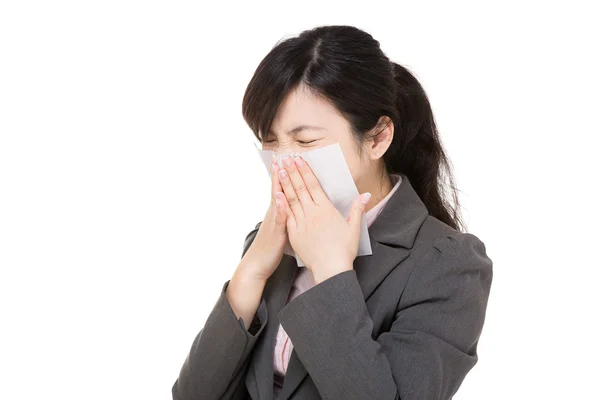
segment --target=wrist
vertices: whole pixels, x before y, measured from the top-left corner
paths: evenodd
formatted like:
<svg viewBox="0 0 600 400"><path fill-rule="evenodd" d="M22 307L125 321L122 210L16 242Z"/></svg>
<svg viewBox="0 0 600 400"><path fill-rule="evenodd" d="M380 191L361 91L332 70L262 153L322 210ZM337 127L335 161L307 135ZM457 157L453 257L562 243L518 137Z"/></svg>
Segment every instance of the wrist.
<svg viewBox="0 0 600 400"><path fill-rule="evenodd" d="M313 279L315 286L322 282L334 276L343 272L349 271L353 269L353 263L348 265L339 265L337 266L331 265L326 268L322 268L310 269L313 275Z"/></svg>
<svg viewBox="0 0 600 400"><path fill-rule="evenodd" d="M263 276L258 272L256 272L260 270L251 262L243 261L238 264L233 276L237 276L241 281L257 285L266 285L267 278Z"/></svg>

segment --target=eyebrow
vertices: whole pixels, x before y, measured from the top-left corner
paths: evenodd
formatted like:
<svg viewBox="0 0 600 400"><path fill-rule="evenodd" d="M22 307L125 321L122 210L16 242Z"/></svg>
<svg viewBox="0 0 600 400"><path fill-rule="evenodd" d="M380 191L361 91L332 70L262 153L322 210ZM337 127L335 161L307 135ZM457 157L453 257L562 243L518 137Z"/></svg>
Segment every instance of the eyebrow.
<svg viewBox="0 0 600 400"><path fill-rule="evenodd" d="M327 130L323 127L314 126L308 125L300 125L292 129L287 132L288 135L296 135L302 131L305 130L313 130L320 131ZM270 129L267 136L272 135L276 136L276 134L271 130Z"/></svg>

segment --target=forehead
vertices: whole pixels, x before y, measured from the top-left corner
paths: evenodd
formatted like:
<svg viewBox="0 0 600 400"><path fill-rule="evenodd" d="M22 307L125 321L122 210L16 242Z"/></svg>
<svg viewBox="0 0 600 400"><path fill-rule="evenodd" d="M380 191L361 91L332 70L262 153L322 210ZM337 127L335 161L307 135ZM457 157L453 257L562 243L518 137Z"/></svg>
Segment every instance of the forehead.
<svg viewBox="0 0 600 400"><path fill-rule="evenodd" d="M327 131L337 129L348 126L347 121L342 117L334 106L328 101L322 97L311 93L308 89L298 88L288 94L281 104L271 126L271 131L278 135L283 135L290 130L301 125L308 125L322 127Z"/></svg>

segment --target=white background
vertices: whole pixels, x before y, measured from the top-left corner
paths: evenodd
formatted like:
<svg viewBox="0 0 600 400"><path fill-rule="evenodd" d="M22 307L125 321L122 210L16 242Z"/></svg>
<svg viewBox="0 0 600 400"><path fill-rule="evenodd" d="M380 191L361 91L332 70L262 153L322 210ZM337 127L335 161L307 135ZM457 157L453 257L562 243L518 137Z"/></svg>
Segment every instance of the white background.
<svg viewBox="0 0 600 400"><path fill-rule="evenodd" d="M483 240L496 268L487 318L479 347L480 361L465 380L455 399L598 399L598 271L598 89L598 12L584 2L503 2L493 6L483 2L419 2L418 6L401 2L279 2L220 2L114 1L2 1L0 11L0 399L167 399L193 339L207 318L222 287L238 264L244 237L264 215L269 195L268 176L254 148L252 135L241 117L242 94L258 63L278 41L320 24L351 24L372 33L389 57L414 71L429 94L443 140L454 166L469 230Z"/></svg>

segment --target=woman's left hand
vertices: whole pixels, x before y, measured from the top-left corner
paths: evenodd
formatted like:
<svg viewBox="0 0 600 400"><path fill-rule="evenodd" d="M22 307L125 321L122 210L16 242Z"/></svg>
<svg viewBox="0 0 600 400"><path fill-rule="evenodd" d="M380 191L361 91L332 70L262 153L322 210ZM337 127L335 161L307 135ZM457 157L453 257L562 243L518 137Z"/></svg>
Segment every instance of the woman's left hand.
<svg viewBox="0 0 600 400"><path fill-rule="evenodd" d="M348 219L344 218L331 202L323 190L312 170L301 157L292 158L287 156L283 161L285 168L281 169L277 168L275 172L280 174L280 180L284 193L287 216L287 230L290 243L297 255L312 272L315 285L341 272L352 270L353 262L357 255L360 233L361 220L366 205L371 197L370 193L365 193L359 196L353 203Z"/></svg>

